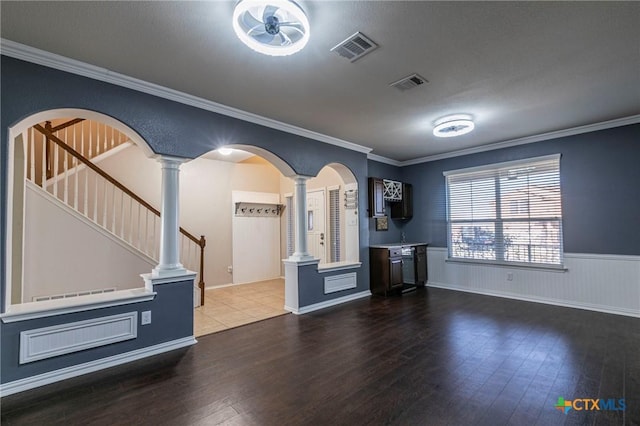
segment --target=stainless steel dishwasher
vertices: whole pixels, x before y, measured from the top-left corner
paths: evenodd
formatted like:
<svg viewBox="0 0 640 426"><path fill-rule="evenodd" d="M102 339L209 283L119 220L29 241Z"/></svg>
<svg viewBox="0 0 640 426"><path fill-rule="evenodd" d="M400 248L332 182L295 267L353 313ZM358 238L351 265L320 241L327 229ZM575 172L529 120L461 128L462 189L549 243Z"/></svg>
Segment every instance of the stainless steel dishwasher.
<svg viewBox="0 0 640 426"><path fill-rule="evenodd" d="M415 252L415 247L412 246L408 247L403 247L401 252L402 260L403 283L407 284L416 285L415 274L414 258Z"/></svg>

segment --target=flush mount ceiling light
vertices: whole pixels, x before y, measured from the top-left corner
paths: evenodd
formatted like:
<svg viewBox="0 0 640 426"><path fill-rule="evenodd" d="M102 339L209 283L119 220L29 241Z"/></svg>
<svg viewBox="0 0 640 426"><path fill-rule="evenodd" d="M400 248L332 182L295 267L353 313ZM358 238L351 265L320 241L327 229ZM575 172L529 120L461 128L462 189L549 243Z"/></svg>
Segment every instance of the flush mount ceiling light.
<svg viewBox="0 0 640 426"><path fill-rule="evenodd" d="M463 135L469 133L474 130L475 126L471 116L462 114L455 115L444 117L436 121L433 131L434 136L439 137L453 137Z"/></svg>
<svg viewBox="0 0 640 426"><path fill-rule="evenodd" d="M233 151L233 149L229 148L219 148L218 151L221 155L227 156L231 154Z"/></svg>
<svg viewBox="0 0 640 426"><path fill-rule="evenodd" d="M235 7L233 15L233 28L240 40L252 49L260 53L272 56L286 56L300 51L308 43L310 32L309 23L305 13L295 2L288 0L240 0Z"/></svg>

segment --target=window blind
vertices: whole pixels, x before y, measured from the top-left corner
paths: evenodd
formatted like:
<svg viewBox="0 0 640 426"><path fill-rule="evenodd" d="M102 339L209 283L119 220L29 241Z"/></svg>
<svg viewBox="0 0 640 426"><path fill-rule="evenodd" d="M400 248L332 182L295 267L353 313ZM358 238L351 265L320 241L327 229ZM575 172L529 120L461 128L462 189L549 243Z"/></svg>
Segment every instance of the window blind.
<svg viewBox="0 0 640 426"><path fill-rule="evenodd" d="M340 194L339 189L335 189L329 190L329 231L330 253L330 262L339 262L341 258L340 231L341 233L340 224Z"/></svg>
<svg viewBox="0 0 640 426"><path fill-rule="evenodd" d="M288 195L285 199L285 203L286 207L285 211L286 217L286 254L288 258L293 254L295 249L294 240L294 212L293 197Z"/></svg>
<svg viewBox="0 0 640 426"><path fill-rule="evenodd" d="M447 192L448 249L450 258L485 260L499 262L550 265L563 265L562 221L560 179L560 155L531 159L455 171L445 172Z"/></svg>

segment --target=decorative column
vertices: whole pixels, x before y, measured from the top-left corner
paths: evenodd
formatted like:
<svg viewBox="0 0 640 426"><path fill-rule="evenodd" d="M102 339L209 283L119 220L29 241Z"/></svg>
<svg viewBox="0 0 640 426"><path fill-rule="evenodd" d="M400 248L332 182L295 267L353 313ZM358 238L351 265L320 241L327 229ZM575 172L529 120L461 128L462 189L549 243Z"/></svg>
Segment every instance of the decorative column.
<svg viewBox="0 0 640 426"><path fill-rule="evenodd" d="M295 250L290 259L298 261L305 260L311 260L313 258L308 251L307 242L307 199L306 182L310 177L298 175L294 177L295 185L295 206L296 210L295 233L296 237L295 246Z"/></svg>
<svg viewBox="0 0 640 426"><path fill-rule="evenodd" d="M153 270L152 277L172 276L185 274L186 270L180 262L179 254L179 167L183 160L169 157L160 157L158 161L162 164L161 224L160 247L159 263Z"/></svg>

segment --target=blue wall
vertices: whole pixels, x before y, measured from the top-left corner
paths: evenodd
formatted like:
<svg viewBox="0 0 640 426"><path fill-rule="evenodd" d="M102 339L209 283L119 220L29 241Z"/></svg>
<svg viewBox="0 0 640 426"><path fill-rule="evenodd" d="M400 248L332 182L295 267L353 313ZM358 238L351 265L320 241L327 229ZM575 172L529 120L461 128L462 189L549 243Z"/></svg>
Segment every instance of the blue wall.
<svg viewBox="0 0 640 426"><path fill-rule="evenodd" d="M564 240L564 251L571 253L590 253L632 255L640 255L640 124L632 125L513 147L408 166L402 169L402 179L414 185L414 217L406 226L407 235L416 236L437 247L446 247L447 239L444 171L559 153L563 156L560 161Z"/></svg>
<svg viewBox="0 0 640 426"><path fill-rule="evenodd" d="M130 304L17 322L2 324L1 337L2 350L0 359L1 377L0 383L4 383L95 360L187 337L193 335L193 280L157 285L154 289L158 293L153 301ZM138 312L138 336L134 339L33 362L19 365L20 331L28 330L119 314L134 311ZM140 326L140 313L149 309L152 313L152 324Z"/></svg>

